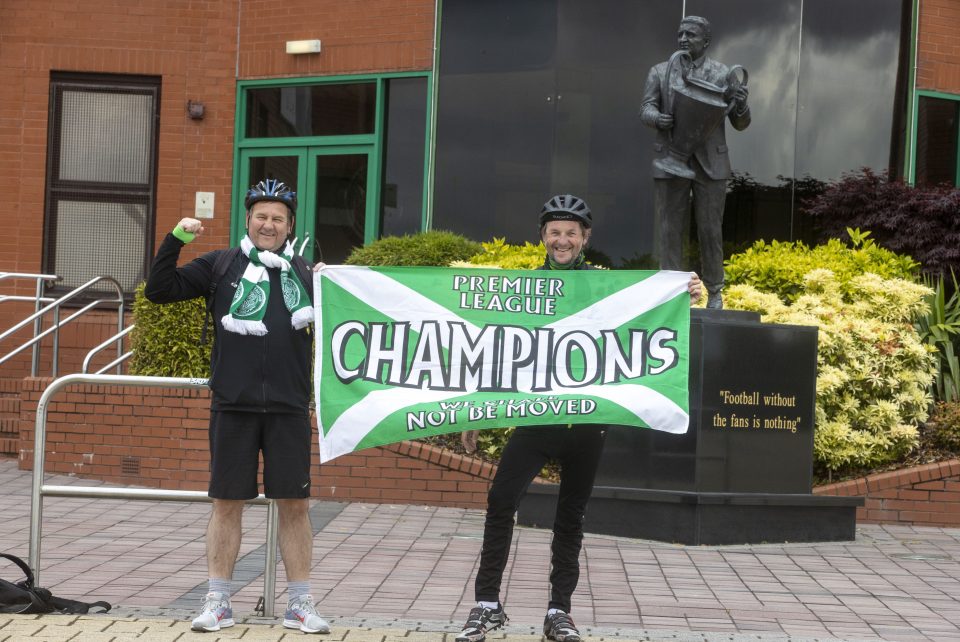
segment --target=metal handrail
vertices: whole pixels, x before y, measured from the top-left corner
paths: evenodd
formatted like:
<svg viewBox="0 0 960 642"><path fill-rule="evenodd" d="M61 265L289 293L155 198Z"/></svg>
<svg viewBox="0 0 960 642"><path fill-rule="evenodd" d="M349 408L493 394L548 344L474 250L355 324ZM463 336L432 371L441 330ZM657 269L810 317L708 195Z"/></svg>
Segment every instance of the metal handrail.
<svg viewBox="0 0 960 642"><path fill-rule="evenodd" d="M36 292L34 298L18 295L0 295L0 302L11 301L34 301L34 312L40 311L40 303L52 303L55 299L42 296L44 281L60 281L60 276L53 275L22 273L0 272L0 280L8 279L32 279L36 281ZM33 345L31 364L31 373L34 377L38 375L40 355L39 351L40 347L39 342ZM34 323L34 337L41 331L41 321L38 317Z"/></svg>
<svg viewBox="0 0 960 642"><path fill-rule="evenodd" d="M35 585L40 585L40 567L42 512L42 498L48 496L198 502L211 501L207 494L200 491L179 491L156 489L142 489L43 485L44 473L47 415L51 398L61 389L72 384L87 383L113 385L176 388L190 388L207 387L208 379L111 375L71 374L52 381L43 393L38 403L36 414L29 548L29 565L34 571ZM266 531L266 549L264 575L264 616L273 618L276 595L277 510L275 501L260 495L247 503L264 504L268 507Z"/></svg>
<svg viewBox="0 0 960 642"><path fill-rule="evenodd" d="M118 333L123 330L124 299L122 288L116 280L107 276L97 276L51 303L4 332L0 336L1 341L27 325L31 322L35 323L35 335L32 339L0 358L0 365L29 347L38 345L41 340L53 332L53 339L52 377L56 378L58 374L59 348L59 332L60 328L95 307L103 303L118 303ZM58 318L62 304L78 296L101 281L111 284L116 291L116 299L97 299L84 306L62 321ZM53 324L46 330L39 332L39 320L47 313L53 311ZM38 363L34 363L32 375L37 377ZM122 350L122 342L118 342L118 356Z"/></svg>
<svg viewBox="0 0 960 642"><path fill-rule="evenodd" d="M129 333L136 327L134 323L125 329L109 338L89 351L82 364L81 373L88 374L90 363L95 355L115 341L118 341L118 354L122 349L122 338ZM117 367L117 375L121 374L119 366L133 354L132 350L123 354L93 374L101 374L115 366Z"/></svg>

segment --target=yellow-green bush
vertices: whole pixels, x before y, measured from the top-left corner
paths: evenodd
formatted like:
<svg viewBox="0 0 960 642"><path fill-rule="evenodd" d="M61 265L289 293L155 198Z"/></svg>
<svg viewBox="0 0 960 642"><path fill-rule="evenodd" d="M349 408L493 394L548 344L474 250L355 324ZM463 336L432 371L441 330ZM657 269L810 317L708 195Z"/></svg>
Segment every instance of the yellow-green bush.
<svg viewBox="0 0 960 642"><path fill-rule="evenodd" d="M543 264L546 253L542 243L534 244L527 242L522 245L515 245L507 244L504 238L495 238L490 242L481 243L482 251L470 257L464 265L495 267L506 269L534 269L539 267Z"/></svg>
<svg viewBox="0 0 960 642"><path fill-rule="evenodd" d="M840 278L829 268L810 269L797 289L789 288L790 305L780 299L783 289L765 280L760 286L775 287L779 293L761 292L761 287L745 284L731 286L724 295L727 308L761 312L763 322L819 326L816 422L814 445L816 472L855 472L900 460L918 444L918 424L926 420L931 399L928 391L934 373L934 359L911 322L924 311L929 288L902 278L884 278L872 273L854 275L847 273ZM792 257L781 253L782 260L789 261Z"/></svg>
<svg viewBox="0 0 960 642"><path fill-rule="evenodd" d="M454 266L498 267L504 269L534 269L543 265L546 255L546 251L542 242L535 244L528 241L521 245L507 244L504 238L495 238L490 242L482 243L482 251L472 256L465 262L453 262Z"/></svg>

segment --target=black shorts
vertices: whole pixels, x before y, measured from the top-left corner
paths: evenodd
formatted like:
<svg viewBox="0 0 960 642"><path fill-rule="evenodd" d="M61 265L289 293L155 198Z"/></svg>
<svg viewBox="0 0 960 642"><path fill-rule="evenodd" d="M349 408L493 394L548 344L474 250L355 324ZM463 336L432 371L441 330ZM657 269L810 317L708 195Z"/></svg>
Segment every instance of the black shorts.
<svg viewBox="0 0 960 642"><path fill-rule="evenodd" d="M211 411L209 435L211 459L211 475L208 495L213 498L247 500L258 496L259 452L263 452L264 469L263 473L264 493L267 497L278 499L307 498L310 494L310 462L312 435L309 415L219 411Z"/></svg>

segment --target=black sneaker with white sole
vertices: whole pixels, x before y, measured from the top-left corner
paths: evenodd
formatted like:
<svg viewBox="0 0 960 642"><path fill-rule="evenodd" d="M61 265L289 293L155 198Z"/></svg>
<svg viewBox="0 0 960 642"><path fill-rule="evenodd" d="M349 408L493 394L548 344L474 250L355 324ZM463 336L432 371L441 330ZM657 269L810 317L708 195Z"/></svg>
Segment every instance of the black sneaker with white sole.
<svg viewBox="0 0 960 642"><path fill-rule="evenodd" d="M546 616L544 622L544 636L549 640L553 640L557 642L581 642L582 638L570 615L562 611L558 611L553 614Z"/></svg>
<svg viewBox="0 0 960 642"><path fill-rule="evenodd" d="M502 605L498 605L498 609L493 609L477 606L471 609L468 619L460 635L456 638L456 642L483 642L487 633L503 626L509 621Z"/></svg>

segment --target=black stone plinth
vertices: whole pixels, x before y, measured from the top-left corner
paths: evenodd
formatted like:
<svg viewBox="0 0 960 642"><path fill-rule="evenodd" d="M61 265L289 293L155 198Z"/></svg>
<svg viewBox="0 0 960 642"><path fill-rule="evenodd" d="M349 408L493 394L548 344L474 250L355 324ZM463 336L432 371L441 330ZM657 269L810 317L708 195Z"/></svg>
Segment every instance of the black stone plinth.
<svg viewBox="0 0 960 642"><path fill-rule="evenodd" d="M730 493L709 493L605 487L595 487L587 510L585 532L692 545L713 545L800 542L855 540L856 509L865 502L861 497L820 496L808 494ZM556 507L558 484L532 484L522 502L517 521L526 526L552 529Z"/></svg>
<svg viewBox="0 0 960 642"><path fill-rule="evenodd" d="M689 379L690 397L690 425L686 434L676 435L654 430L610 426L585 521L585 531L690 544L717 544L851 540L855 534L856 507L863 504L863 498L820 497L811 494L817 363L817 327L760 323L758 314L723 310L693 310L691 316ZM520 524L552 526L557 490L550 485L534 485L521 504L518 517Z"/></svg>

